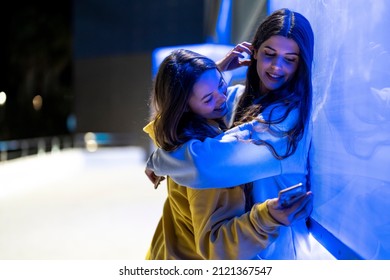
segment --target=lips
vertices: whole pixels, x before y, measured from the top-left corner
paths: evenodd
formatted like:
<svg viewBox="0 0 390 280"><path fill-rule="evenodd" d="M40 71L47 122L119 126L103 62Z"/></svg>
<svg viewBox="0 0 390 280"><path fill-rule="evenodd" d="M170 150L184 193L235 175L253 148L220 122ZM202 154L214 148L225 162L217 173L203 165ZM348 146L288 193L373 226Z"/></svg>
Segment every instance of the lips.
<svg viewBox="0 0 390 280"><path fill-rule="evenodd" d="M284 76L275 74L267 72L266 72L267 76L272 80L279 80Z"/></svg>

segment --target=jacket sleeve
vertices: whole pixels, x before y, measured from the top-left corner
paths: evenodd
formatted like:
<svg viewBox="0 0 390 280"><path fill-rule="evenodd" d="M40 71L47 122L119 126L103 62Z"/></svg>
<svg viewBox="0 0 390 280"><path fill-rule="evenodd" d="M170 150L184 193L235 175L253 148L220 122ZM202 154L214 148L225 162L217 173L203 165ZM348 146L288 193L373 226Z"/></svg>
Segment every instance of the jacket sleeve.
<svg viewBox="0 0 390 280"><path fill-rule="evenodd" d="M241 187L234 188L202 190L189 190L190 195L189 200L193 222L195 242L197 253L206 259L253 259L264 249L278 237L281 224L276 221L270 216L265 202L260 204L255 204L249 212L245 212L245 197Z"/></svg>
<svg viewBox="0 0 390 280"><path fill-rule="evenodd" d="M279 140L267 132L254 130L253 122L233 128L215 138L208 138L202 142L198 140L191 140L173 152L167 152L161 149L155 150L149 158L147 162L147 167L155 172L156 175L163 176L168 175L176 182L181 185L201 189L230 187L257 180L278 175L282 173L300 173L305 172L305 167L297 163L303 162L302 158L306 157L307 151L304 141L301 141L295 154L284 160L279 160L274 157L269 149L263 145L256 145L245 140L251 138L262 138L273 141L274 145L278 144ZM285 139L280 139L280 141L285 141Z"/></svg>
<svg viewBox="0 0 390 280"><path fill-rule="evenodd" d="M161 149L157 149L150 157L147 163L147 168L154 170L155 174L161 176L168 175L178 184L195 188L219 188L235 186L244 183L267 177L278 175L281 173L281 163L271 153L266 146L256 145L244 141L243 142L232 136L226 137L222 140L212 138L208 138L203 142L196 140L190 140L180 148L172 152L166 152Z"/></svg>

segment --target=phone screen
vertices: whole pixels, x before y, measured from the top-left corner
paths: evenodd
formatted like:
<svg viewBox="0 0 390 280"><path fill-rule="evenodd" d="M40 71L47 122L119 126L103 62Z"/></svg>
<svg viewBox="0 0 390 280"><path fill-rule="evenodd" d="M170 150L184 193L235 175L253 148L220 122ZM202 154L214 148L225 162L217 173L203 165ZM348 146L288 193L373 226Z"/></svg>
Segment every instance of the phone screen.
<svg viewBox="0 0 390 280"><path fill-rule="evenodd" d="M306 189L301 182L297 184L292 186L288 188L284 189L279 192L279 203L282 208L286 208L288 207L302 197L306 193Z"/></svg>

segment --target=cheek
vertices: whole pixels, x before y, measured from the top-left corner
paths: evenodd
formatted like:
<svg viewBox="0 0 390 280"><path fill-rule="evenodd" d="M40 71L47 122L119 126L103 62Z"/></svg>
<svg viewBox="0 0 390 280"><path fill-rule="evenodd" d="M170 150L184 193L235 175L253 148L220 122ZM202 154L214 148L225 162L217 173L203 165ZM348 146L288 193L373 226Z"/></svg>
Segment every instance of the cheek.
<svg viewBox="0 0 390 280"><path fill-rule="evenodd" d="M258 69L261 68L263 67L261 66L265 63L261 56L258 56L256 60L256 64Z"/></svg>
<svg viewBox="0 0 390 280"><path fill-rule="evenodd" d="M190 99L188 105L189 109L193 112L197 114L199 114L201 110L201 106L199 106L198 101L193 99Z"/></svg>
<svg viewBox="0 0 390 280"><path fill-rule="evenodd" d="M213 111L215 107L215 104L213 103L208 103L208 104L203 106L203 110L205 113L209 113Z"/></svg>
<svg viewBox="0 0 390 280"><path fill-rule="evenodd" d="M290 78L292 78L296 72L298 68L298 66L288 66L290 67L286 67L286 72Z"/></svg>
<svg viewBox="0 0 390 280"><path fill-rule="evenodd" d="M265 69L266 69L270 67L272 63L271 60L267 59L269 60L259 57L256 61L256 66L258 74L261 75L259 74L265 71Z"/></svg>
<svg viewBox="0 0 390 280"><path fill-rule="evenodd" d="M213 111L213 107L211 105L207 104L201 104L203 105L194 106L192 109L193 112L203 117L207 117L208 114Z"/></svg>
<svg viewBox="0 0 390 280"><path fill-rule="evenodd" d="M264 64L261 60L257 60L256 63L256 69L259 76L261 76L261 74L264 68Z"/></svg>

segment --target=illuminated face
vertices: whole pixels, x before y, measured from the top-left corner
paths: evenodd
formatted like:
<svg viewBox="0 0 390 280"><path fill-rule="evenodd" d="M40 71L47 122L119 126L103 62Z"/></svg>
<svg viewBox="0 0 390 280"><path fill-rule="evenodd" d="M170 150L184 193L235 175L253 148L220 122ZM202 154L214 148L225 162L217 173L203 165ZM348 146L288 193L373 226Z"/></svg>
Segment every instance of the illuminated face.
<svg viewBox="0 0 390 280"><path fill-rule="evenodd" d="M226 98L226 94L227 88L226 84L221 75L216 69L212 69L204 72L193 86L192 93L189 100L189 107L191 111L207 119L214 119L223 117L227 113Z"/></svg>
<svg viewBox="0 0 390 280"><path fill-rule="evenodd" d="M274 35L262 43L257 51L254 52L254 58L258 61L256 65L261 84L260 88L262 92L266 92L280 88L285 83L293 77L299 65L299 48L296 42L292 39L277 35Z"/></svg>

